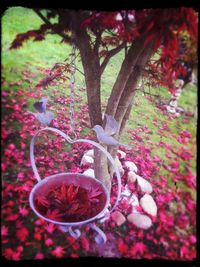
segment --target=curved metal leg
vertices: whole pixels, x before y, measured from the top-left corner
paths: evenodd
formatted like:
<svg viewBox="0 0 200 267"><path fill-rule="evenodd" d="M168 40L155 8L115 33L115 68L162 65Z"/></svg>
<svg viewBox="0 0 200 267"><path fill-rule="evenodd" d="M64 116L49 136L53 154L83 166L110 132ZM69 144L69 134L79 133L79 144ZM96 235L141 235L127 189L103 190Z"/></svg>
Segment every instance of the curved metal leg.
<svg viewBox="0 0 200 267"><path fill-rule="evenodd" d="M62 225L58 227L64 232L67 233L67 232L73 237L76 239L78 239L81 235L81 231L78 229L76 229L72 230L72 227L64 226L63 227Z"/></svg>
<svg viewBox="0 0 200 267"><path fill-rule="evenodd" d="M59 226L60 230L66 233L66 232L70 231L69 230L67 226L61 226L63 225Z"/></svg>
<svg viewBox="0 0 200 267"><path fill-rule="evenodd" d="M73 231L71 227L68 228L69 230L70 235L76 239L78 239L81 235L81 233L79 229L74 229Z"/></svg>
<svg viewBox="0 0 200 267"><path fill-rule="evenodd" d="M97 232L97 234L95 238L96 243L98 244L102 244L106 243L107 239L107 238L104 232L98 227L94 224L89 224L90 227Z"/></svg>
<svg viewBox="0 0 200 267"><path fill-rule="evenodd" d="M108 208L107 208L103 214L99 217L98 218L99 222L102 223L103 223L110 218L110 212Z"/></svg>

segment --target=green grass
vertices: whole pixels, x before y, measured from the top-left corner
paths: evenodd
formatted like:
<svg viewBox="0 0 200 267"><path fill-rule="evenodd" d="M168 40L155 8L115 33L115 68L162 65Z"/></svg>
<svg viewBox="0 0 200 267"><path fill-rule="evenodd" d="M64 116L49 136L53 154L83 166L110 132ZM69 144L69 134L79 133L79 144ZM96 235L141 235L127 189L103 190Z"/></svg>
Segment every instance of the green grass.
<svg viewBox="0 0 200 267"><path fill-rule="evenodd" d="M48 35L45 40L41 42L29 40L25 42L21 48L14 50L10 50L9 48L16 35L16 34L25 32L29 30L39 28L43 22L31 9L20 7L9 8L2 16L2 54L3 76L8 83L18 81L22 81L22 88L34 87L44 76L41 72L40 68L50 69L58 62L63 62L69 55L71 51L71 47L61 42L61 37L54 35ZM184 124L181 117L168 121L167 116L163 116L153 104L143 97L142 93L138 91L133 102L138 105L134 105L126 129L135 129L140 126L145 125L152 130L151 141L156 144L160 141L160 136L157 132L157 129L153 123L153 119L157 119L160 126L163 121L167 123L171 131L176 135L181 130L189 130L192 134L194 140L196 140L196 119L192 118L188 124ZM116 78L121 66L121 62L123 61L124 51L122 51L111 59L102 77L101 94L103 108L104 109ZM186 111L194 112L197 101L197 90L196 86L188 84L184 89L179 100L179 105L183 107ZM160 94L161 99L170 99L170 95L165 88L161 87L160 89L151 88L151 94ZM28 70L36 75L31 80L31 84L22 80L22 72ZM84 76L77 71L76 74L76 86L79 88L84 87ZM152 155L156 155L165 159L165 149L157 147L152 150ZM58 86L61 95L68 96L70 91L65 84ZM163 138L164 141L177 147L182 145L169 136ZM130 136L126 130L120 141L126 143L131 143ZM12 88L5 84L3 90L17 90L18 86L13 84ZM51 99L53 87L49 86L45 92ZM86 91L78 92L83 98L83 102L86 102ZM28 99L28 109L31 110L34 99ZM196 161L192 160L192 167L193 173L196 173ZM195 154L196 150L193 144L188 145ZM83 71L80 61L77 61L77 67ZM86 128L82 131L83 135L88 133L90 129ZM141 119L141 113L145 114L146 118ZM76 103L76 109L78 109L81 103ZM181 168L184 169L184 163L182 163ZM146 92L149 89L145 88ZM166 171L162 170L163 174Z"/></svg>

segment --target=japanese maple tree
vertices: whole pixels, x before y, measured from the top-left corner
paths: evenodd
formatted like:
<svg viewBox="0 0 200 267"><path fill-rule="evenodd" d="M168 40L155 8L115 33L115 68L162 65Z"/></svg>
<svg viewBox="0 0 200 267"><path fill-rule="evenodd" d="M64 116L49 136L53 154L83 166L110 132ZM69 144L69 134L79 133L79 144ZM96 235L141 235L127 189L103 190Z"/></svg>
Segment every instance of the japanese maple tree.
<svg viewBox="0 0 200 267"><path fill-rule="evenodd" d="M185 73L180 60L186 60L196 62L197 30L198 16L193 8L180 7L178 8L150 9L117 11L107 12L103 11L73 10L61 9L47 10L46 15L43 14L40 9L34 9L35 12L44 22L39 29L32 29L25 33L18 34L12 44L10 48L17 48L21 46L23 42L31 38L38 41L42 41L47 34L57 34L62 37L62 41L68 44L74 43L79 51L84 71L90 120L92 128L95 124L104 125L102 118L101 87L102 79L102 75L111 58L124 49L124 59L108 100L105 112L113 116L119 124L119 130L115 137L119 139L122 132L129 117L133 105L133 101L139 79L143 75L148 83L154 86L164 86L170 90L175 86L175 82L180 75ZM97 178L104 179L108 186L110 183L107 160L99 151L95 151L95 173ZM186 50L181 52L181 45L184 37L186 44ZM113 149L109 151L115 156L116 152ZM157 52L157 59L151 60ZM45 86L51 81L47 79ZM57 22L51 20L57 17Z"/></svg>

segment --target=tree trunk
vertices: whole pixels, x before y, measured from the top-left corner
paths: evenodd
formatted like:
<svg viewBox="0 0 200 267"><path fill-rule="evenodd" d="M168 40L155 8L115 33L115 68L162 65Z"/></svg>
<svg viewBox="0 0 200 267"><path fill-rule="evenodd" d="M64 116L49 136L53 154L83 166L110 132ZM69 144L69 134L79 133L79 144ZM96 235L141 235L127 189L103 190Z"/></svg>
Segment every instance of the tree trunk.
<svg viewBox="0 0 200 267"><path fill-rule="evenodd" d="M136 85L141 73L141 70L145 65L149 57L150 45L144 46L144 37L143 35L134 41L125 58L116 81L113 87L112 92L107 105L106 113L115 116L115 118L118 122L121 130L121 124L134 95ZM85 77L87 91L89 114L92 128L97 124L102 125L101 98L100 92L101 82L100 62L98 54L91 46L88 34L84 31L78 31L78 39L77 45L80 51ZM97 149L94 149L94 165L95 177L103 182L110 192L111 186L110 172L112 175L112 168L109 167L108 161L105 155ZM117 148L109 149L113 157L115 158L117 152ZM117 140L119 137L119 131L116 136Z"/></svg>
<svg viewBox="0 0 200 267"><path fill-rule="evenodd" d="M144 41L142 37L141 37L134 41L134 42L128 52L123 62L119 73L115 83L112 89L112 91L107 104L106 113L114 116L116 112L121 95L122 94L127 81L131 73L133 68L136 63L139 56L143 49L143 43Z"/></svg>
<svg viewBox="0 0 200 267"><path fill-rule="evenodd" d="M121 125L119 132L119 135L120 137L123 132L125 127L130 115L132 108L134 100L134 96L133 96L132 100L128 107L124 116L122 120Z"/></svg>
<svg viewBox="0 0 200 267"><path fill-rule="evenodd" d="M84 71L86 85L88 105L91 127L93 127L98 124L98 125L102 125L101 97L100 91L101 85L100 78L101 80L100 64L98 54L94 52L91 47L89 40L86 33L82 32L81 35L82 39L80 41L80 32L79 35L79 43L77 44L79 48ZM111 187L110 176L108 170L107 157L99 151L99 149L94 148L94 167L95 177L104 183L107 188L108 188L109 192ZM95 142L98 142L97 138Z"/></svg>
<svg viewBox="0 0 200 267"><path fill-rule="evenodd" d="M149 45L145 47L143 51L138 58L134 68L133 69L131 74L130 74L120 98L116 111L115 118L116 120L119 124L119 130L117 134L115 136L116 139L119 139L122 133L125 126L125 123L128 119L131 111L132 105L136 90L135 90L140 77L142 73L142 69L144 69L145 65L152 55L152 48L153 40ZM113 158L115 158L117 153L117 148L112 147L108 149ZM113 171L112 166L109 166L109 170L112 174Z"/></svg>
<svg viewBox="0 0 200 267"><path fill-rule="evenodd" d="M136 90L135 90L140 77L146 64L152 55L152 47L153 41L147 46L146 46L138 58L138 59L134 67L132 72L129 77L127 81L123 92L120 98L117 108L115 116L115 118L119 124L121 129L121 124L124 116L125 116L127 110L135 94Z"/></svg>

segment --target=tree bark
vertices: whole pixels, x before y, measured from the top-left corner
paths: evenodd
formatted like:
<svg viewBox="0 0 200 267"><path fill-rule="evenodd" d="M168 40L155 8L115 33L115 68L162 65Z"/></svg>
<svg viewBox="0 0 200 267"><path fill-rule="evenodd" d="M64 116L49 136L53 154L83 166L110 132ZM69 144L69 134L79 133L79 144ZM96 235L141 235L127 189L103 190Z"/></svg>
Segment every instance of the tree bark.
<svg viewBox="0 0 200 267"><path fill-rule="evenodd" d="M100 64L99 57L97 52L97 48L93 49L90 44L88 35L83 31L80 33L79 31L79 42L76 44L79 48L82 62L84 71L86 85L87 95L88 104L91 127L93 127L98 124L98 125L102 125L101 97L100 91L101 87L101 81L100 83L101 77ZM107 157L98 149L94 148L94 167L95 177L101 181L107 188L110 192L111 185L110 176L108 170ZM96 139L97 143L99 141Z"/></svg>
<svg viewBox="0 0 200 267"><path fill-rule="evenodd" d="M116 121L119 123L119 129L115 136L116 139L119 139L122 133L125 126L125 124L129 117L131 110L135 94L138 81L142 73L142 71L141 71L145 66L147 62L150 58L152 55L152 51L153 53L152 47L153 41L146 47L145 47L143 51L138 58L134 68L133 69L127 81L117 107L115 117ZM117 153L118 148L109 147L109 152L115 160ZM110 173L113 173L113 169L111 165L109 163L109 169Z"/></svg>
<svg viewBox="0 0 200 267"><path fill-rule="evenodd" d="M83 36L78 45L79 47L82 62L84 71L86 86L89 111L90 120L91 124L92 127L97 124L101 125L102 123L101 101L101 95L100 91L101 87L100 78L100 65L98 56L93 52L89 42L89 40L87 40L86 36ZM87 63L90 62L90 64Z"/></svg>
<svg viewBox="0 0 200 267"><path fill-rule="evenodd" d="M119 132L119 135L120 137L123 132L125 128L127 122L129 118L132 108L133 104L134 96L133 97L130 104L129 105L124 116L122 120L121 125Z"/></svg>
<svg viewBox="0 0 200 267"><path fill-rule="evenodd" d="M135 94L136 90L137 84L142 73L142 71L145 67L146 64L152 55L152 47L153 41L144 48L142 52L138 58L136 63L127 81L122 94L121 95L117 108L116 112L115 117L120 126L119 128L121 128L121 123L130 104Z"/></svg>
<svg viewBox="0 0 200 267"><path fill-rule="evenodd" d="M119 73L115 83L112 89L112 91L107 104L106 113L110 115L115 116L115 115L117 108L121 95L122 94L127 81L129 77L132 72L134 65L135 65L140 54L143 50L143 43L144 41L142 37L141 37L134 41L134 42L128 52L123 62Z"/></svg>

